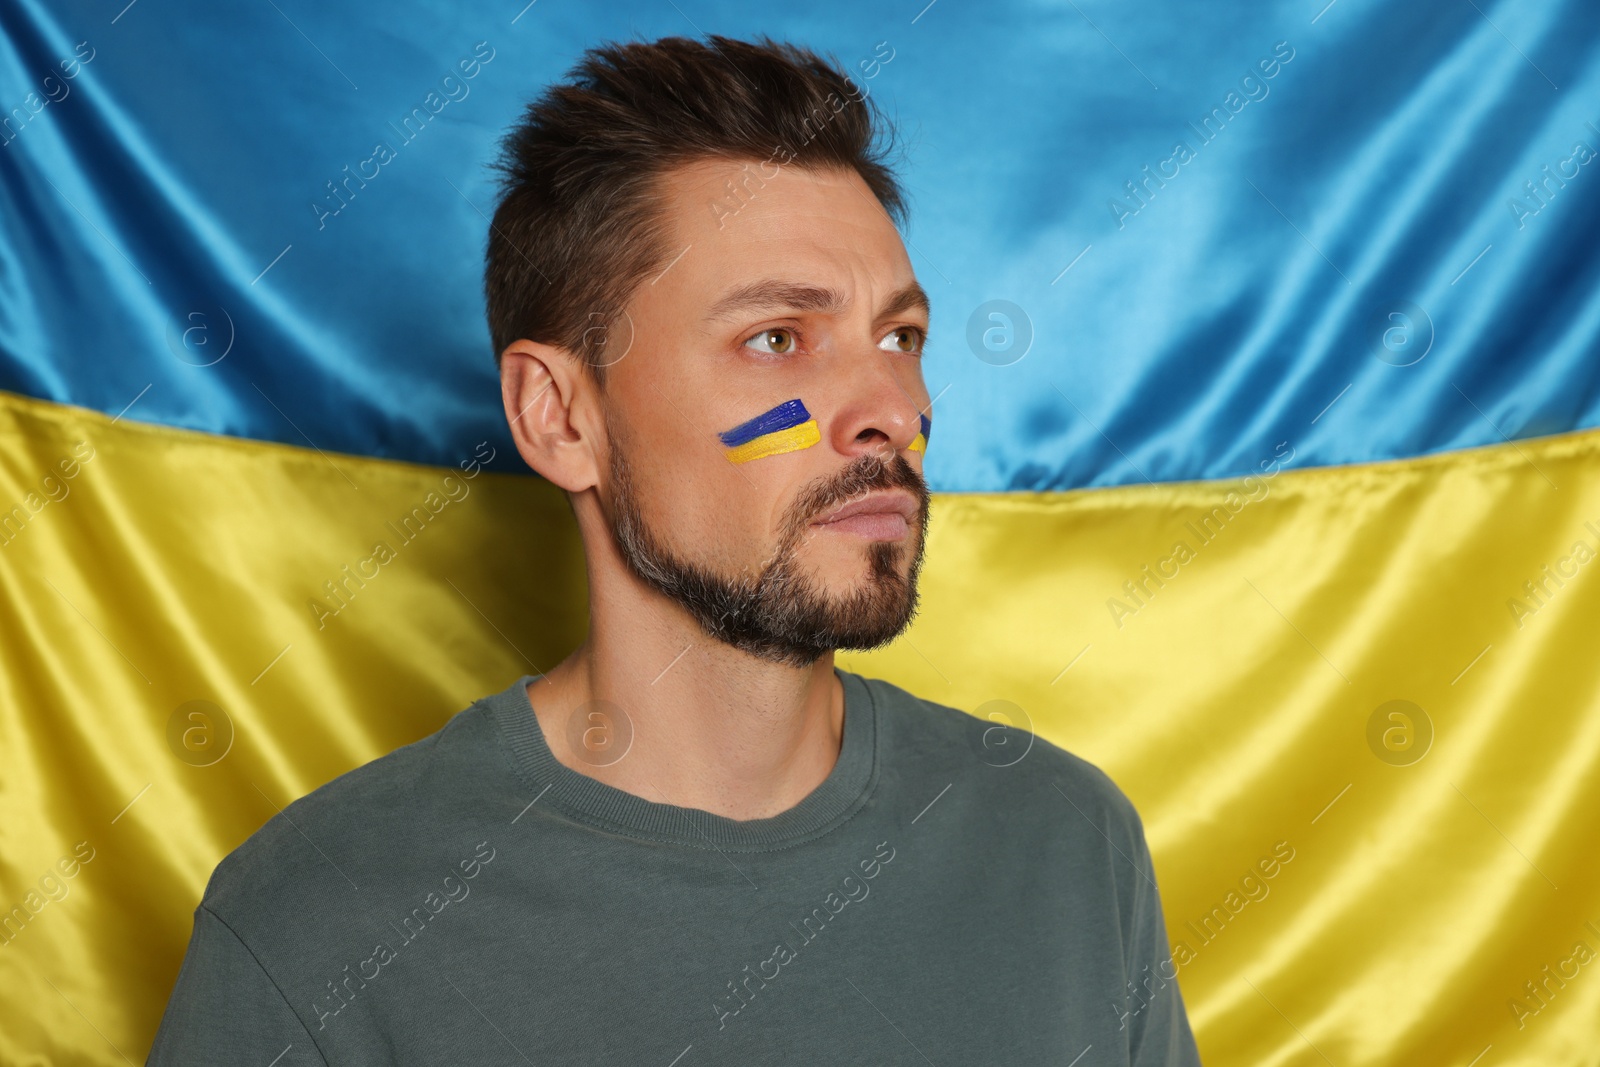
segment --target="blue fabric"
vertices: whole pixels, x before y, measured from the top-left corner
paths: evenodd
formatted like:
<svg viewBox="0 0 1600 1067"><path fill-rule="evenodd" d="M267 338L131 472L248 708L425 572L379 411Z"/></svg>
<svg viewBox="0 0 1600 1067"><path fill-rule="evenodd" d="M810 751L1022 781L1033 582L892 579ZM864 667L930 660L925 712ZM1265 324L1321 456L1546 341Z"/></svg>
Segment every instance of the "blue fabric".
<svg viewBox="0 0 1600 1067"><path fill-rule="evenodd" d="M1349 0L1197 7L1179 3L935 3L921 11L833 2L761 10L733 2L465 5L419 0L380 5L283 0L247 5L0 0L0 388L162 423L354 453L452 465L490 439L501 469L521 469L505 431L480 294L492 143L529 97L602 39L767 32L835 53L900 124L913 211L908 247L935 307L926 371L942 439L926 460L935 491L1038 490L1237 475L1292 453L1293 467L1399 457L1600 425L1599 165L1578 156L1600 148L1600 10L1590 1L1395 5ZM444 106L407 139L400 122L433 91ZM327 185L362 170L372 176L340 207Z"/></svg>

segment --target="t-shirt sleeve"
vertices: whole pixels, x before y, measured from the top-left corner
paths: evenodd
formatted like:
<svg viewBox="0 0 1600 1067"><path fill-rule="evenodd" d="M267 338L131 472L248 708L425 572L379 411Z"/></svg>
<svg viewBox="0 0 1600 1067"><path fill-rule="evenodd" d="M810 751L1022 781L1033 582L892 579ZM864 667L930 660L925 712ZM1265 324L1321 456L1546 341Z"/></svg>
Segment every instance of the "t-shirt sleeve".
<svg viewBox="0 0 1600 1067"><path fill-rule="evenodd" d="M1146 1005L1130 1016L1129 1059L1133 1067L1199 1067L1198 1052L1177 981L1177 972L1171 956L1153 865L1141 823L1135 818L1135 865L1140 869L1134 893L1127 971L1132 985L1130 1006Z"/></svg>
<svg viewBox="0 0 1600 1067"><path fill-rule="evenodd" d="M251 951L221 918L202 903L195 911L193 934L148 1059L147 1067L183 1067L229 1063L268 1065L275 1067L326 1067L326 1062L299 1018Z"/></svg>

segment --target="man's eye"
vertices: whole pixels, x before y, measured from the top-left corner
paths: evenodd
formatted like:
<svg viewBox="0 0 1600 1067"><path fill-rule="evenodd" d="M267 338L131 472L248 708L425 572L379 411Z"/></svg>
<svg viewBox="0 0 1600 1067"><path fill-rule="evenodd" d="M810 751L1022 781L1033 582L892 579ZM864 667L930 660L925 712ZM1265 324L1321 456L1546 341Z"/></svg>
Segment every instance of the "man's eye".
<svg viewBox="0 0 1600 1067"><path fill-rule="evenodd" d="M919 328L913 327L899 327L887 334L881 347L910 354L920 354L925 342L925 336Z"/></svg>
<svg viewBox="0 0 1600 1067"><path fill-rule="evenodd" d="M758 349L773 354L788 354L793 348L795 344L794 332L786 328L770 328L745 341L746 346L760 342L770 346Z"/></svg>

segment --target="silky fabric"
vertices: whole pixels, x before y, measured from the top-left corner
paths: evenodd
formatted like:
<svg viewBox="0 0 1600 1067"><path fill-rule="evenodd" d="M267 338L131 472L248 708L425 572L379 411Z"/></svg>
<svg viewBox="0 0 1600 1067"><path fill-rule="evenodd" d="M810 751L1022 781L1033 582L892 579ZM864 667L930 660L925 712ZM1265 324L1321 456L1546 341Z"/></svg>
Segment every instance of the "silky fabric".
<svg viewBox="0 0 1600 1067"><path fill-rule="evenodd" d="M839 0L782 7L704 0L692 10L649 0L571 6L448 2L105 5L84 0L0 0L0 262L0 388L149 421L336 451L452 466L484 438L496 447L493 469L520 472L504 421L482 306L482 250L494 204L494 144L530 99L600 42L716 32L749 39L766 32L831 54L900 129L889 153L911 202L906 255L934 306L925 372L940 444L926 455L930 487L947 493L1051 490L1245 475L1290 439L1302 467L1403 457L1599 426L1600 161L1600 7L1591 0L1511 0L1396 5L1369 0L1290 0L1230 5L1004 0L886 10Z"/></svg>
<svg viewBox="0 0 1600 1067"><path fill-rule="evenodd" d="M1600 951L1600 871L1594 853L1600 797L1600 660L1594 655L1600 591L1600 432L1588 431L1404 461L1301 471L1275 468L1252 479L1061 493L934 496L919 616L903 639L876 653L839 655L839 665L993 721L1022 726L1101 766L1132 798L1146 825L1182 987L1204 1063L1465 1064L1489 1045L1496 1064L1594 1063L1600 980L1574 946ZM442 725L450 715L522 674L547 670L581 639L586 620L580 544L560 493L544 482L481 470L416 466L157 427L0 393L0 505L24 509L0 538L0 910L26 913L0 940L0 1063L115 1064L145 1056L182 956L194 906L214 865L293 797Z"/></svg>
<svg viewBox="0 0 1600 1067"><path fill-rule="evenodd" d="M1243 8L1077 3L937 4L891 15L833 1L780 12L714 0L691 9L632 0L601 6L281 3L235 7L0 0L0 389L0 466L0 1063L113 1063L142 1059L177 968L201 886L217 861L294 796L434 729L468 702L559 660L584 633L583 557L560 492L525 473L509 442L483 318L480 273L495 137L589 45L672 34L774 35L830 52L903 130L896 162L912 202L906 253L935 306L924 368L940 436L924 457L935 499L920 617L892 647L838 662L975 714L1023 723L1111 772L1145 816L1186 1002L1208 1064L1600 1064L1595 758L1600 722L1597 475L1600 182L1600 7L1577 0L1418 5L1282 0Z"/></svg>

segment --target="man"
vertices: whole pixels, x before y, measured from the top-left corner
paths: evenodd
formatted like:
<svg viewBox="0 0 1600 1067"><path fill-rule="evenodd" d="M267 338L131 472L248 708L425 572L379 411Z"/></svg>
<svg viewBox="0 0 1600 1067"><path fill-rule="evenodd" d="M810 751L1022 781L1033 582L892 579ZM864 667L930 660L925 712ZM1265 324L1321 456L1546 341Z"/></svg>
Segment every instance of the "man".
<svg viewBox="0 0 1600 1067"><path fill-rule="evenodd" d="M806 50L715 37L599 48L532 106L503 144L504 193L491 229L485 286L507 417L521 455L568 496L586 548L591 618L587 641L558 666L477 702L436 733L327 784L289 807L219 865L196 912L195 932L151 1057L151 1063L330 1064L1197 1064L1170 955L1148 850L1135 809L1102 772L1047 742L834 667L834 649L880 647L913 618L930 501L920 470L934 421L921 367L929 310L895 226L904 202L881 154L875 113L851 79Z"/></svg>

